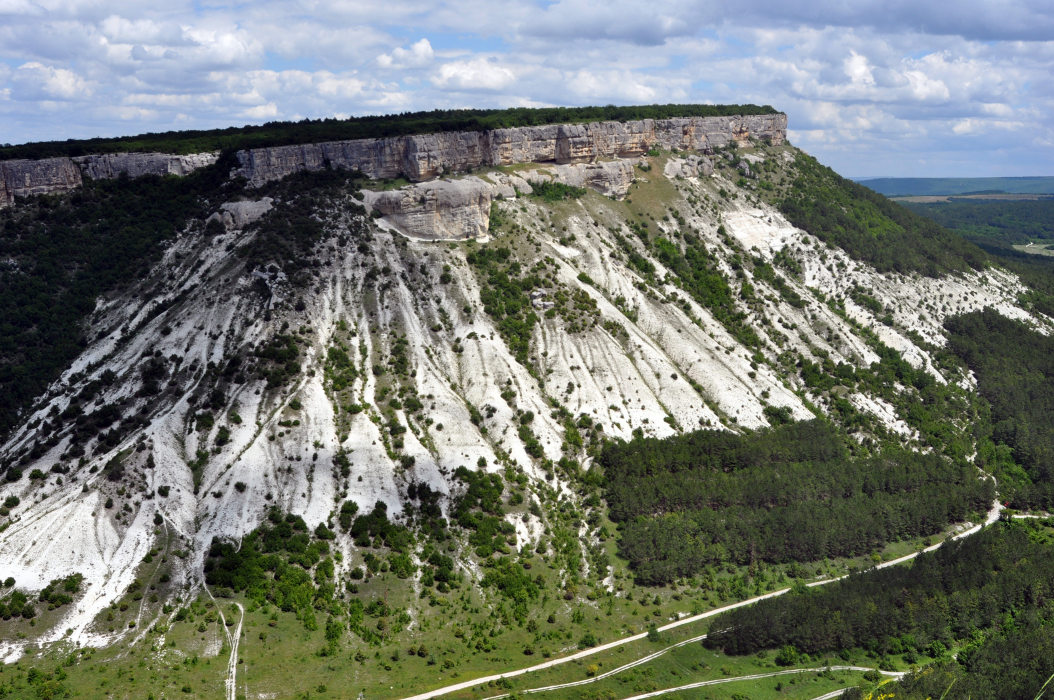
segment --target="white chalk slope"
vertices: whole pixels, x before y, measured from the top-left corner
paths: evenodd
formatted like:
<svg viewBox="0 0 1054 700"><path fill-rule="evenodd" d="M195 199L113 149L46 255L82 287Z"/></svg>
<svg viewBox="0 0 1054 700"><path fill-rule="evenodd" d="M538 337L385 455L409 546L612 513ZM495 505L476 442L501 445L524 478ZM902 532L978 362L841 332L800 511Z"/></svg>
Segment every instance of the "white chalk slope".
<svg viewBox="0 0 1054 700"><path fill-rule="evenodd" d="M717 196L718 187L736 193L736 184L687 166L670 168L663 207L682 213L686 225L659 219L652 227L702 238L729 280L737 279L732 258L771 260L783 250L801 265L801 276L780 272L807 304L795 309L765 282L745 273L764 305L741 308L765 346L760 358L737 342L713 316L672 283L651 286L626 262L615 231L649 257L627 226L627 206L595 193L553 206L523 197L498 203L509 223L484 243L412 241L381 221L363 246L336 244L344 224L333 219L308 286L296 290L277 272L253 276L231 251L253 237L243 229L272 204L226 206L227 233L210 238L189 232L173 243L153 273L120 296L100 300L91 322L90 344L0 451L4 456L25 454L87 382L112 377L84 412L126 399L145 419L117 447L79 458L64 457L68 439L23 467L42 470L47 478L0 485L0 496L21 498L0 538L0 580L11 575L22 588L40 589L53 579L77 571L85 576L86 593L38 640L104 644L112 638L97 629L96 617L144 571L142 560L154 546L183 551L170 591L192 590L200 584L203 557L213 536L237 538L257 526L271 505L302 515L312 528L347 498L366 508L381 499L399 514L407 483L417 480L448 494L453 469L512 460L534 479L546 479L540 461L530 457L517 434L515 409L535 413L532 429L549 459L560 459L565 431L553 408L590 416L610 436L627 438L637 429L657 437L706 425L734 429L765 426L764 406L787 407L798 420L811 416L806 401L825 410L826 398L808 393L796 377L784 376L776 357L786 353L865 366L878 358L858 331L819 298L843 298L859 285L890 310L894 324L881 324L869 310L846 300L847 315L943 382L969 379L941 376L917 338L940 345L946 316L991 305L1010 317L1031 318L1015 301L1022 288L1012 275L996 271L934 279L876 272L789 225L778 212L745 194L730 201ZM545 318L535 327L528 367L516 360L480 302L480 280L466 260L466 252L479 245L508 246L527 265L549 258L557 289L581 290L595 301L599 324L572 332L561 317ZM260 378L225 386L212 428L197 430L194 417L207 401L218 368L234 353L250 351L281 331L301 337L301 372L280 390L269 390ZM405 337L412 382L426 409L414 419L399 411L410 467L391 457L380 426L374 365L384 366L398 337ZM323 358L339 339L359 369L353 392L365 411L340 414L325 386ZM910 439L911 430L880 397L853 395L852 403ZM166 362L161 395L148 401L138 396L143 363L158 353ZM108 481L103 467L117 456L126 470L119 482ZM0 657L17 658L24 642L0 639ZM333 463L340 449L351 459L350 476L343 477ZM196 493L192 466L201 449L206 455ZM665 179L660 163L647 173L645 187ZM661 263L651 258L657 281L667 277ZM339 538L347 566L354 546ZM230 432L226 444L216 445L221 428ZM67 474L52 472L55 464L70 466ZM470 407L485 415L477 426ZM501 395L513 388L514 406ZM452 279L439 283L445 265Z"/></svg>

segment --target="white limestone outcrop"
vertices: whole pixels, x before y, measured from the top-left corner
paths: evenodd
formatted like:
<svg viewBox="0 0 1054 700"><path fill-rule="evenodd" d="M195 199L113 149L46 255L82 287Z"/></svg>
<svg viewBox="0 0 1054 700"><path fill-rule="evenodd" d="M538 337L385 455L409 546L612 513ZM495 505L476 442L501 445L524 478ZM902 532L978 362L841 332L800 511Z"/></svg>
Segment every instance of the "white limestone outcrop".
<svg viewBox="0 0 1054 700"><path fill-rule="evenodd" d="M763 115L745 115L721 117L686 117L618 122L596 122L584 124L560 124L479 131L448 132L374 139L362 139L244 150L237 153L240 165L232 174L245 177L254 187L302 171L317 171L329 167L357 170L372 178L391 178L402 176L414 181L421 181L456 172L465 172L478 167L544 162L569 163L591 162L603 159L639 157L655 146L669 150L705 151L754 138L781 145L786 139L787 118L784 113Z"/></svg>

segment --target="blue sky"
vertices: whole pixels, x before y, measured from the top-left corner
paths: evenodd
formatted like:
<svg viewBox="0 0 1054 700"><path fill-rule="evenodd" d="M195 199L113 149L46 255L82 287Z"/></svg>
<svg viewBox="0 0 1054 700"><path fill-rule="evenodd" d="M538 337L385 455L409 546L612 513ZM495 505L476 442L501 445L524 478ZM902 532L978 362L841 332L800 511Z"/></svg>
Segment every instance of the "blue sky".
<svg viewBox="0 0 1054 700"><path fill-rule="evenodd" d="M460 0L388 0L382 3L353 0L264 0L235 4L214 0L170 0L164 4L113 0L0 0L0 142L10 143L247 124L275 120L375 114L434 108L699 102L771 104L789 114L791 141L848 176L949 176L1054 175L1054 6L1048 0L929 2L898 0L788 0L780 3L751 0L671 0L663 2L616 0Z"/></svg>

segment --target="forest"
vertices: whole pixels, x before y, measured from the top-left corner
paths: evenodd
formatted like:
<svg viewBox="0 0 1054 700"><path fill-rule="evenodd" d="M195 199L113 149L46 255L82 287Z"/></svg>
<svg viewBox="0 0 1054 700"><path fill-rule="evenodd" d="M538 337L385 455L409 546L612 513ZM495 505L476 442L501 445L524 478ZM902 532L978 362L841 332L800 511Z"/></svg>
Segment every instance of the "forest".
<svg viewBox="0 0 1054 700"><path fill-rule="evenodd" d="M806 154L798 153L794 166L794 175L790 190L776 205L793 225L809 232L829 244L840 247L853 258L870 264L882 271L915 272L932 277L949 272L982 269L986 263L986 256L979 248L930 220L914 213L868 188L844 178Z"/></svg>
<svg viewBox="0 0 1054 700"><path fill-rule="evenodd" d="M1009 201L952 198L947 201L930 203L914 202L899 202L904 207L933 221L946 228L953 229L965 236L993 238L1011 243L1026 243L1032 241L1054 241L1054 198Z"/></svg>
<svg viewBox="0 0 1054 700"><path fill-rule="evenodd" d="M904 700L929 700L933 698L948 700L969 700L973 698L1037 698L1049 683L1054 669L1054 627L1030 615L1014 617L1009 625L997 630L980 644L971 644L959 651L956 659L944 659L909 675L897 684L883 687L886 692L893 692L896 698ZM860 688L849 689L845 696L846 700L862 700L865 696Z"/></svg>
<svg viewBox="0 0 1054 700"><path fill-rule="evenodd" d="M608 443L597 459L603 470L610 516L620 527L619 547L642 584L662 584L697 573L709 565L800 562L868 553L888 542L937 532L950 522L965 519L971 512L986 511L994 495L992 481L978 479L975 469L964 462L889 446L871 456L851 457L843 434L825 420L813 420L742 434L706 430L661 439L638 437L627 443Z"/></svg>
<svg viewBox="0 0 1054 700"><path fill-rule="evenodd" d="M30 159L121 152L158 152L182 154L367 138L376 138L451 131L466 131L565 123L583 123L597 121L623 121L695 116L720 116L774 114L778 112L770 106L735 105L667 104L661 105L531 108L439 110L337 119L307 119L296 122L270 122L257 126L228 127L224 129L152 133L116 138L101 138L31 143L0 147L0 160L22 158Z"/></svg>
<svg viewBox="0 0 1054 700"><path fill-rule="evenodd" d="M1016 655L1018 659L1003 658L1002 678L1033 672L1038 661L1044 670L1038 684L1033 676L1028 686L1036 690L1053 670L1054 656L1041 652L1051 644L1051 616L1054 611L1054 551L1047 528L1037 523L1002 522L970 537L946 543L935 551L922 554L909 565L866 571L822 587L810 588L800 585L790 593L722 614L713 621L705 646L732 654L752 654L765 649L789 649L789 655L834 653L859 648L881 659L900 654L908 664L943 657L954 649L957 653L957 664L967 671L991 667L998 654ZM972 697L1010 697L1002 693L978 693Z"/></svg>
<svg viewBox="0 0 1054 700"><path fill-rule="evenodd" d="M945 325L949 335L949 346L976 375L978 391L991 405L992 441L1010 448L1013 461L1025 470L1015 482L1001 483L1001 491L1013 507L1054 510L1054 338L1042 335L1020 321L1011 320L991 309L950 318Z"/></svg>

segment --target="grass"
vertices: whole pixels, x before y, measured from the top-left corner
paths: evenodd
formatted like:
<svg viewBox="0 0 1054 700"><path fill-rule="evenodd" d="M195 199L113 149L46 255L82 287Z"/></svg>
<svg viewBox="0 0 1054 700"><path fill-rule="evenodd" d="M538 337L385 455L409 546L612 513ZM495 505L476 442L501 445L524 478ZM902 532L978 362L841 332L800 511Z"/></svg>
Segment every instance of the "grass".
<svg viewBox="0 0 1054 700"><path fill-rule="evenodd" d="M278 690L282 697L353 698L361 689L369 698L395 698L479 676L543 661L510 654L503 650L472 656L451 635L447 617L440 613L422 616L412 645L431 644L438 662L431 666L429 658L408 654L406 641L372 647L346 635L337 654L323 657L324 632L307 632L294 615L266 607L246 610L239 650L237 695L255 697ZM152 694L180 698L189 686L192 697L221 697L229 651L225 642L217 604L231 624L238 619L233 600L199 598L190 607L195 611L193 619L155 627L135 646L116 645L96 651L55 647L43 657L0 668L0 683L14 683L13 698L36 697L30 687L19 681L31 665L49 673L61 670L65 677L62 682L74 697L144 698ZM620 694L680 685L695 681L777 670L771 657L730 657L705 650L696 643L671 651L648 664L583 687L538 694L544 698L602 697L610 690ZM701 632L702 625L688 625L663 633L661 642L636 641L589 658L510 680L512 690L585 679L590 666L596 664L599 674ZM447 696L451 698L482 698L502 691L494 684ZM811 692L819 686L795 679ZM443 669L446 660L456 665ZM806 697L786 694L773 697Z"/></svg>

